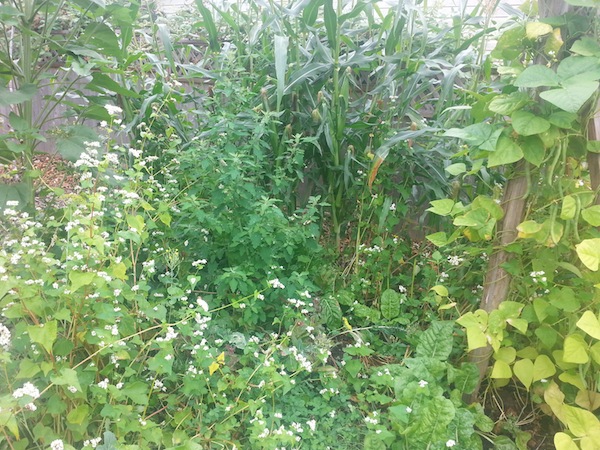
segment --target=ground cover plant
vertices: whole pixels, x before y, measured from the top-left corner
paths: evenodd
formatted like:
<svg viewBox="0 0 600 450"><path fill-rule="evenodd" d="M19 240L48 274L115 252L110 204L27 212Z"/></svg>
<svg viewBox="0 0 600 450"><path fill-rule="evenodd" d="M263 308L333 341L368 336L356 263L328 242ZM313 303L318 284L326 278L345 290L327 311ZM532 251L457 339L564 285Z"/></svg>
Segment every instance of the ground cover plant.
<svg viewBox="0 0 600 450"><path fill-rule="evenodd" d="M600 325L595 301L598 269L597 142L587 119L593 115L600 75L600 53L594 16L585 8L528 22L524 14L496 35L489 4L447 22L422 5L403 2L386 12L377 3L311 0L282 5L260 1L221 6L199 0L190 13L172 21L152 14L136 3L47 1L1 6L6 47L0 57L8 72L3 87L14 110L8 115L1 156L23 170L17 183L4 185L0 217L0 449L8 449L506 449L549 448L589 450L598 447L598 377ZM63 84L56 103L77 118L76 128L46 129L32 114L34 85L47 71L42 53L62 62L82 85ZM36 174L30 160L39 142L56 135L66 160L60 166L76 184L67 193L52 187L52 201L34 202ZM527 187L512 240L506 243L514 190ZM507 293L493 309L486 303L499 268L505 276ZM42 52L9 64L9 50L28 53L34 43ZM492 55L485 55L485 39L499 38ZM63 21L76 24L65 39ZM36 70L24 77L16 63ZM95 126L83 136L83 119ZM492 359L473 358L472 350Z"/></svg>

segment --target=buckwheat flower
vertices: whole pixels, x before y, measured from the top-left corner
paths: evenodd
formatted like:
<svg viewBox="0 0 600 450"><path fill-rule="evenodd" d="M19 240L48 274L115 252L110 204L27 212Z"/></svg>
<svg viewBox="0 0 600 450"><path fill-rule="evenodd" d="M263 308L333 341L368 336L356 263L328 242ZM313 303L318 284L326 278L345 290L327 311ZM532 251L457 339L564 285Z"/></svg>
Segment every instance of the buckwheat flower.
<svg viewBox="0 0 600 450"><path fill-rule="evenodd" d="M206 301L205 301L200 297L198 297L196 301L199 307L206 312L210 311L209 310L209 307Z"/></svg>
<svg viewBox="0 0 600 450"><path fill-rule="evenodd" d="M453 266L458 266L464 259L457 256L449 256L447 259L449 263Z"/></svg>
<svg viewBox="0 0 600 450"><path fill-rule="evenodd" d="M50 447L51 450L64 450L64 445L62 440L58 439L51 442Z"/></svg>
<svg viewBox="0 0 600 450"><path fill-rule="evenodd" d="M405 293L407 292L407 288L401 285L398 286L398 291L401 293Z"/></svg>
<svg viewBox="0 0 600 450"><path fill-rule="evenodd" d="M272 280L267 281L269 282L268 283L272 288L279 289L283 289L286 287L278 280L280 279L276 278Z"/></svg>
<svg viewBox="0 0 600 450"><path fill-rule="evenodd" d="M306 422L306 423L309 427L312 432L314 432L316 429L316 420L313 419Z"/></svg>
<svg viewBox="0 0 600 450"><path fill-rule="evenodd" d="M34 399L40 398L40 393L38 389L30 382L25 382L22 388L19 388L13 392L13 397L16 399L20 398L26 395L30 396Z"/></svg>
<svg viewBox="0 0 600 450"><path fill-rule="evenodd" d="M419 386L422 388L426 387L428 384L428 382L424 380L420 380L419 382Z"/></svg>
<svg viewBox="0 0 600 450"><path fill-rule="evenodd" d="M71 393L75 393L79 390L74 386L68 386L67 390L68 389Z"/></svg>
<svg viewBox="0 0 600 450"><path fill-rule="evenodd" d="M389 208L390 211L396 211L396 204L394 203L392 203Z"/></svg>
<svg viewBox="0 0 600 450"><path fill-rule="evenodd" d="M7 327L0 323L0 347L5 348L3 349L8 350L11 340L11 335L10 331Z"/></svg>
<svg viewBox="0 0 600 450"><path fill-rule="evenodd" d="M173 357L173 355L169 354L167 354L164 358L165 360L170 361Z"/></svg>
<svg viewBox="0 0 600 450"><path fill-rule="evenodd" d="M97 384L97 386L101 388L106 390L108 387L109 382L108 378L105 378L105 379Z"/></svg>
<svg viewBox="0 0 600 450"><path fill-rule="evenodd" d="M446 447L451 448L449 447L454 447L456 445L456 441L452 439L449 439L446 443Z"/></svg>
<svg viewBox="0 0 600 450"><path fill-rule="evenodd" d="M130 147L129 152L129 154L135 158L139 158L142 154L142 150L131 149Z"/></svg>
<svg viewBox="0 0 600 450"><path fill-rule="evenodd" d="M412 414L412 408L410 407L406 407L406 412L410 414L411 412Z"/></svg>
<svg viewBox="0 0 600 450"><path fill-rule="evenodd" d="M121 108L115 105L106 104L108 105L104 105L104 107L110 116L115 116L123 112Z"/></svg>

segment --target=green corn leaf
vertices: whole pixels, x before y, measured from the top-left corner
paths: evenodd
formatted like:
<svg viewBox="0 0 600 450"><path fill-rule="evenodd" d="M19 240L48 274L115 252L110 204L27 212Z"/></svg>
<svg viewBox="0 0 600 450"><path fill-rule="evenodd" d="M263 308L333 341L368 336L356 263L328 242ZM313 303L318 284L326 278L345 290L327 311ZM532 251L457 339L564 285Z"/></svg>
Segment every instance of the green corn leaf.
<svg viewBox="0 0 600 450"><path fill-rule="evenodd" d="M204 5L202 0L196 0L196 4L199 11L202 17L204 26L208 35L209 39L209 45L211 50L216 52L220 50L220 45L217 31L211 12Z"/></svg>

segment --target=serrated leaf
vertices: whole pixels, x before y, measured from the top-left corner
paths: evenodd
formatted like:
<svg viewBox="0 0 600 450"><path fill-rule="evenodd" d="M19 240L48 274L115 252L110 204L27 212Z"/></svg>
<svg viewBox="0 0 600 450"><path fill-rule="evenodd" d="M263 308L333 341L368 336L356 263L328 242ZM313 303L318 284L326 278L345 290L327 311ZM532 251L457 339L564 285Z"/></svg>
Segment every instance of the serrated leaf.
<svg viewBox="0 0 600 450"><path fill-rule="evenodd" d="M526 111L516 111L512 116L512 127L517 133L523 136L530 136L546 132L551 126L550 122L543 118Z"/></svg>
<svg viewBox="0 0 600 450"><path fill-rule="evenodd" d="M389 320L398 317L400 313L401 297L399 293L391 289L387 289L382 293L381 300L381 304L380 309L383 317Z"/></svg>
<svg viewBox="0 0 600 450"><path fill-rule="evenodd" d="M521 382L526 388L528 391L533 381L534 375L534 365L532 361L528 359L523 359L518 361L514 364L513 369L515 375Z"/></svg>
<svg viewBox="0 0 600 450"><path fill-rule="evenodd" d="M588 310L584 312L582 316L576 324L578 328L579 328L589 335L596 339L600 339L600 322L596 316L593 312Z"/></svg>
<svg viewBox="0 0 600 450"><path fill-rule="evenodd" d="M576 246L576 251L580 259L585 266L589 269L593 271L597 271L599 267L600 263L600 238L595 238L591 239L586 239Z"/></svg>

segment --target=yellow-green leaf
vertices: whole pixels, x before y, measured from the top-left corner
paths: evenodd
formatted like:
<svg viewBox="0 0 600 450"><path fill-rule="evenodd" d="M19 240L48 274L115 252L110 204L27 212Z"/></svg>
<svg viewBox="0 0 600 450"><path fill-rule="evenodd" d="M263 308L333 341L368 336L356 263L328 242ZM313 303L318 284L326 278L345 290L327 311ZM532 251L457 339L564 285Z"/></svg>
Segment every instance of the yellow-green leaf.
<svg viewBox="0 0 600 450"><path fill-rule="evenodd" d="M564 372L559 375L559 379L564 382L572 385L576 387L581 390L586 389L585 385L582 379L580 374L573 371L567 371L569 372Z"/></svg>
<svg viewBox="0 0 600 450"><path fill-rule="evenodd" d="M584 340L583 337L577 334L573 334L575 335L570 335L565 338L564 346L563 361L568 362L579 364L584 364L589 361L589 357L587 349L587 345Z"/></svg>
<svg viewBox="0 0 600 450"><path fill-rule="evenodd" d="M562 432L560 432L555 434L554 438L554 442L556 450L580 450L575 443L569 435Z"/></svg>
<svg viewBox="0 0 600 450"><path fill-rule="evenodd" d="M534 363L533 370L533 381L537 381L543 379L551 377L556 373L556 368L552 360L548 356L544 355L539 355L536 359Z"/></svg>
<svg viewBox="0 0 600 450"><path fill-rule="evenodd" d="M436 285L431 288L435 293L442 297L447 297L449 294L448 290L445 286L441 285Z"/></svg>
<svg viewBox="0 0 600 450"><path fill-rule="evenodd" d="M508 364L510 364L515 360L516 356L516 349L513 347L501 347L496 353L495 351L494 358L498 361L502 361Z"/></svg>
<svg viewBox="0 0 600 450"><path fill-rule="evenodd" d="M589 269L593 271L597 271L599 267L600 263L600 238L595 238L591 239L586 239L576 246L576 250L579 257L583 264Z"/></svg>
<svg viewBox="0 0 600 450"><path fill-rule="evenodd" d="M505 362L500 360L496 360L494 364L490 377L494 379L510 379L512 376L512 372L510 366Z"/></svg>
<svg viewBox="0 0 600 450"><path fill-rule="evenodd" d="M526 25L526 35L528 39L536 39L539 37L552 33L553 29L551 25L545 23L539 22L528 22Z"/></svg>
<svg viewBox="0 0 600 450"><path fill-rule="evenodd" d="M597 317L593 312L588 310L584 312L582 316L579 320L576 325L582 330L594 338L600 340L600 323Z"/></svg>
<svg viewBox="0 0 600 450"><path fill-rule="evenodd" d="M57 320L54 320L38 325L27 326L27 330L29 335L32 342L40 344L48 353L52 353L52 346L56 340L57 336Z"/></svg>
<svg viewBox="0 0 600 450"><path fill-rule="evenodd" d="M528 359L523 359L516 362L513 367L513 370L516 376L526 388L528 391L533 381L534 369L534 365L532 361Z"/></svg>
<svg viewBox="0 0 600 450"><path fill-rule="evenodd" d="M80 288L91 284L96 276L96 274L91 272L85 272L71 271L69 274L69 279L71 282L70 291L73 292L77 291Z"/></svg>
<svg viewBox="0 0 600 450"><path fill-rule="evenodd" d="M595 205L584 209L581 211L581 215L584 220L591 225L596 227L600 225L600 205Z"/></svg>

